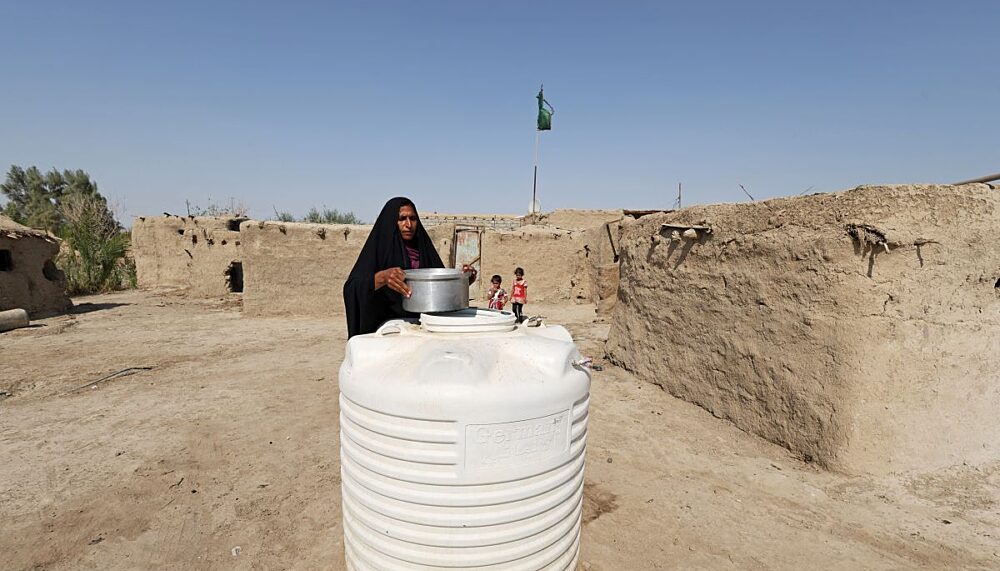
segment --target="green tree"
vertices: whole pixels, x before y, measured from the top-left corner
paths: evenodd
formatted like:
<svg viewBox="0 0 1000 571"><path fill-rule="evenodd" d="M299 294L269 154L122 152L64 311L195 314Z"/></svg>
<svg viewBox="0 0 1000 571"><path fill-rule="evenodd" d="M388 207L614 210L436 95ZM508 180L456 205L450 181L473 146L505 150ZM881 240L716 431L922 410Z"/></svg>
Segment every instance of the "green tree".
<svg viewBox="0 0 1000 571"><path fill-rule="evenodd" d="M106 199L99 194L97 186L83 170L65 170L61 172L55 169L43 174L37 167L31 166L26 169L12 164L7 174L5 182L0 185L0 191L8 201L3 210L5 214L20 223L29 226L48 230L56 234L60 234L66 222L62 206L65 201L77 198L92 198L101 209L104 222L114 221L114 217L107 205Z"/></svg>
<svg viewBox="0 0 1000 571"><path fill-rule="evenodd" d="M52 170L44 174L36 167L24 168L12 165L0 189L7 200L3 212L18 222L32 227L46 229L63 239L64 245L57 259L58 266L66 273L69 294L93 293L135 286L135 265L127 256L130 238L115 218L105 199L98 191L96 183L82 170Z"/></svg>

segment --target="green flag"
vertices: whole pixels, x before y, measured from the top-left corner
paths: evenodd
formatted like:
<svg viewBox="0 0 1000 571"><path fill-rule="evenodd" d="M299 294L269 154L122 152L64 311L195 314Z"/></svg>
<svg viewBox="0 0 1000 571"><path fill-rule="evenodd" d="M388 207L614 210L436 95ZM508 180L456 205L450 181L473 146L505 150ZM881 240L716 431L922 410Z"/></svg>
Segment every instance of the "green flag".
<svg viewBox="0 0 1000 571"><path fill-rule="evenodd" d="M540 88L540 90L537 96L538 102L537 131L551 130L551 122L554 109L544 98L543 89Z"/></svg>

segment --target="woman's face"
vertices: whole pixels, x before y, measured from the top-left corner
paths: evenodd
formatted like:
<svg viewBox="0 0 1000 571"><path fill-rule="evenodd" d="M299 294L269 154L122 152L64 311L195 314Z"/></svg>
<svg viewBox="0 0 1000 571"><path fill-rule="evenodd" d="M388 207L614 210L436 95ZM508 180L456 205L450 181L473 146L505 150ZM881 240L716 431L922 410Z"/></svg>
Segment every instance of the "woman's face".
<svg viewBox="0 0 1000 571"><path fill-rule="evenodd" d="M403 239L408 241L414 238L419 222L416 211L412 206L407 205L400 207L397 222L400 233Z"/></svg>

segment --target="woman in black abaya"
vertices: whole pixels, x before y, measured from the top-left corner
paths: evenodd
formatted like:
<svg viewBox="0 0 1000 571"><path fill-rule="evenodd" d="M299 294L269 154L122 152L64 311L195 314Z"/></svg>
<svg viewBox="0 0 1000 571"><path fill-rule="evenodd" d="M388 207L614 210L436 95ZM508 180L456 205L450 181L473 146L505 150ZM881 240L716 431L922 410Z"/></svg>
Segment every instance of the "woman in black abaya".
<svg viewBox="0 0 1000 571"><path fill-rule="evenodd" d="M349 337L374 332L381 324L390 319L413 316L402 309L402 298L410 295L410 288L405 282L405 269L444 268L443 264L427 232L420 222L415 205L408 198L396 197L387 202L380 213L344 286L343 290Z"/></svg>

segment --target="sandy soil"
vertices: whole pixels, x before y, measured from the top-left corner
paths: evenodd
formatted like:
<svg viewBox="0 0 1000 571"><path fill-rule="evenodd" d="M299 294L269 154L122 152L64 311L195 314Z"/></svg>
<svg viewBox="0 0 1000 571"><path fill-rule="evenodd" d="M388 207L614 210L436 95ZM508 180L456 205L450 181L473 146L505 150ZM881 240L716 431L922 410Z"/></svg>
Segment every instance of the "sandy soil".
<svg viewBox="0 0 1000 571"><path fill-rule="evenodd" d="M34 327L0 335L0 569L342 569L338 448L337 373L346 336L342 320L246 318L232 302L191 300L173 295L131 292L76 300L76 314L39 321ZM582 570L704 569L1000 569L1000 462L984 467L959 466L931 473L852 478L822 471L794 459L788 453L605 363L594 377L588 456ZM608 328L589 306L543 307L528 307L570 327L585 353L601 357ZM127 367L154 367L79 390L87 383Z"/></svg>

